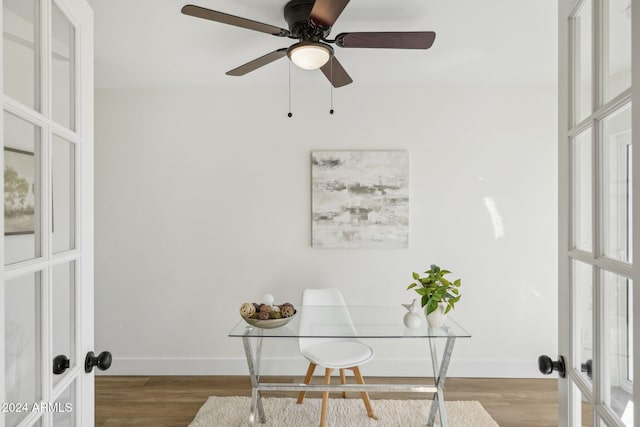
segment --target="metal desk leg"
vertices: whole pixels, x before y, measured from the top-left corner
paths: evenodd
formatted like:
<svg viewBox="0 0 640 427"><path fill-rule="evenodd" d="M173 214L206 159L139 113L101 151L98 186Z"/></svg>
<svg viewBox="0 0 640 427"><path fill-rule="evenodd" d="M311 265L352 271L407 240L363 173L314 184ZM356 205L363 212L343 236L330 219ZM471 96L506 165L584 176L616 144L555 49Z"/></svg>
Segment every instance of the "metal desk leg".
<svg viewBox="0 0 640 427"><path fill-rule="evenodd" d="M252 394L249 419L248 426L253 427L256 425L256 408L258 417L260 423L265 423L266 419L262 403L261 395L258 389L259 379L259 368L263 337L261 336L257 338L257 349L255 355L253 353L249 336L245 335L243 339L244 348L249 371L252 388Z"/></svg>
<svg viewBox="0 0 640 427"><path fill-rule="evenodd" d="M444 395L443 390L447 372L449 365L455 342L455 336L449 336L446 341L441 364L438 364L437 357L436 338L429 338L429 344L431 353L431 357L435 383L437 391L433 399L428 418L427 425L432 427L434 424L436 411L440 411L440 421L442 427L447 427L447 422Z"/></svg>

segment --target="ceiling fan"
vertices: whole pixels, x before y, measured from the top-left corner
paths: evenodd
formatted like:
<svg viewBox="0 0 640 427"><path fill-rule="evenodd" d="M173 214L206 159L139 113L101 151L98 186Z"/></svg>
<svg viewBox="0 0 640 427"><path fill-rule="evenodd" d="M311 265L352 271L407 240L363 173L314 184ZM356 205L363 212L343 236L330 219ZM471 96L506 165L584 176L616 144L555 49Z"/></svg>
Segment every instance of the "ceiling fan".
<svg viewBox="0 0 640 427"><path fill-rule="evenodd" d="M319 68L335 88L352 83L352 79L334 55L332 44L342 48L381 48L404 49L429 49L435 40L435 32L426 31L420 32L363 32L341 33L333 39L328 39L332 27L350 0L291 0L284 6L284 18L288 25L288 30L267 24L193 5L185 5L181 10L183 14L265 33L280 37L299 40L291 46L278 49L227 72L230 76L242 76L285 56L301 68L311 70Z"/></svg>

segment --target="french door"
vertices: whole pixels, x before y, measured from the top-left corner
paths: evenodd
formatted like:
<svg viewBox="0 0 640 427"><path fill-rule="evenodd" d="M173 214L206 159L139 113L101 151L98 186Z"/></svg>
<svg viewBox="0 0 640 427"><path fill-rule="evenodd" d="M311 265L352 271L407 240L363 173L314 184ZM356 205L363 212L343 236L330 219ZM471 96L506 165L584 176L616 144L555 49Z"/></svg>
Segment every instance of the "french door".
<svg viewBox="0 0 640 427"><path fill-rule="evenodd" d="M639 289L640 279L637 249L640 243L639 200L640 150L632 148L638 141L638 95L632 93L632 86L640 87L640 69L637 65L640 54L640 0L560 0L559 5L559 272L559 350L564 359L566 376L560 379L560 426L627 426L640 425L639 409L633 407L638 387L634 379L634 360L638 361L640 328L634 328L634 319L640 319Z"/></svg>
<svg viewBox="0 0 640 427"><path fill-rule="evenodd" d="M4 163L4 236L0 256L0 360L3 367L0 371L0 427L29 426L55 427L90 426L94 424L94 375L85 373L85 356L93 347L93 13L86 0L2 0L2 41L1 55L2 115L0 119L0 131L4 145L1 156Z"/></svg>

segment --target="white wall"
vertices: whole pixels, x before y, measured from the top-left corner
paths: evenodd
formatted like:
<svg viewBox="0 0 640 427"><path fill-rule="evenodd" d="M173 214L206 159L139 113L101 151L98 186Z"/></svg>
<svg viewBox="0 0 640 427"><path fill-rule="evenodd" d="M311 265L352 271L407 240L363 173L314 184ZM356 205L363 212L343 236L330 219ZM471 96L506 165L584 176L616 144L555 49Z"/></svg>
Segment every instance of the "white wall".
<svg viewBox="0 0 640 427"><path fill-rule="evenodd" d="M336 115L328 115L328 87L319 79L294 90L294 118L287 118L287 93L284 85L177 89L98 89L96 95L96 350L111 350L115 359L109 374L243 374L247 372L241 341L225 336L239 319L238 306L272 292L279 302L299 303L304 287L341 286L348 302L362 304L401 304L416 297L405 289L413 271L424 271L432 262L448 268L463 280L463 297L453 315L474 337L457 342L450 373L457 376L537 376L537 355L557 353L557 241L556 87L445 87L427 83L422 87L364 87L356 84L334 92ZM326 149L407 149L410 156L410 248L390 250L322 250L310 248L310 151ZM371 375L426 375L426 345L417 342L375 341L377 354L364 373ZM293 341L281 340L265 344L266 372L303 375L305 365Z"/></svg>

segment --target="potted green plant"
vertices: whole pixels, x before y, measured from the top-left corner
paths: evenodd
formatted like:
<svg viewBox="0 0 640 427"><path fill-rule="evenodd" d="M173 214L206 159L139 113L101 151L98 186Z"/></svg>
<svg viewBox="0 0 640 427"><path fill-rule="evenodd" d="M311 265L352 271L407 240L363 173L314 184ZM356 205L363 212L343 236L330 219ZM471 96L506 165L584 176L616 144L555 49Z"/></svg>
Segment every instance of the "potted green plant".
<svg viewBox="0 0 640 427"><path fill-rule="evenodd" d="M421 277L419 273L413 272L413 277L414 281L406 289L414 289L421 297L421 304L424 310L430 325L436 327L441 327L444 322L444 317L455 305L459 301L461 297L460 291L461 279L458 279L451 281L444 277L452 272L441 268L435 264L430 266L430 269L424 272L425 276Z"/></svg>

